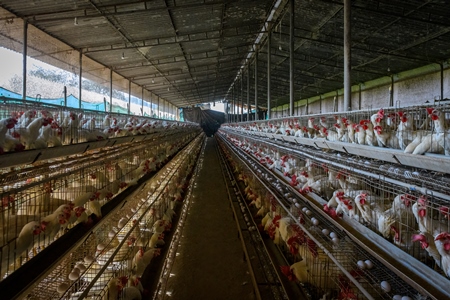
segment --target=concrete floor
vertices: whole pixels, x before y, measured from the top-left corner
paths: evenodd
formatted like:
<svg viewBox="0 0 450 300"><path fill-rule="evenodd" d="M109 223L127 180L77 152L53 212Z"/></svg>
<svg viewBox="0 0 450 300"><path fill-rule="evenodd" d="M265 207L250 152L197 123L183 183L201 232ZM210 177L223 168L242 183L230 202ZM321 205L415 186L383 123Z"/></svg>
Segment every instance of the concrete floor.
<svg viewBox="0 0 450 300"><path fill-rule="evenodd" d="M207 138L207 143L204 155L203 165L196 180L196 186L193 193L193 200L182 233L182 237L178 250L179 254L174 262L171 273L174 274L167 283L167 294L164 299L175 299L180 300L187 299L206 300L235 299L239 300L254 299L253 290L247 266L243 259L243 251L237 233L236 223L233 218L225 183L221 171L219 159L216 149L217 144L214 138Z"/></svg>

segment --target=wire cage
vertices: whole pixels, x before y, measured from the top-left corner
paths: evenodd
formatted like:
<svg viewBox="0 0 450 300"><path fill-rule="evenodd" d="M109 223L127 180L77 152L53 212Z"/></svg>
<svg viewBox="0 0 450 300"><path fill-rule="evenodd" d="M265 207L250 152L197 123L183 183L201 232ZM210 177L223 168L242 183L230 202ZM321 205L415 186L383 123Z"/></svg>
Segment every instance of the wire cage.
<svg viewBox="0 0 450 300"><path fill-rule="evenodd" d="M93 299L113 298L118 299L126 298L128 294L137 291L141 293L142 286L139 281L148 262L142 261L158 255L164 243L163 239L154 239L170 229L170 225L173 215L173 209L176 202L181 200L170 196L173 190L183 183L183 179L179 175L182 169L186 175L195 164L188 164L198 150L199 138L183 150L143 186L128 197L121 207L114 210L102 221L101 226L96 226L91 233L71 250L70 254L63 257L58 267L52 269L51 273L41 280L29 294L29 299L78 299L82 297ZM143 156L140 161L145 161L147 157Z"/></svg>
<svg viewBox="0 0 450 300"><path fill-rule="evenodd" d="M323 139L330 142L340 142L376 146L386 148L399 149L407 153L421 154L426 153L433 153L449 155L450 140L448 135L450 108L448 104L430 106L389 107L385 108L353 111L338 113L317 114L275 119L267 121L256 121L222 125L223 129L228 128L252 134L259 132L264 136L271 138L284 139L280 136L294 136L300 138ZM295 140L299 143L311 143L304 140Z"/></svg>
<svg viewBox="0 0 450 300"><path fill-rule="evenodd" d="M197 127L197 124L155 119L147 117L77 109L41 103L4 99L0 113L0 126L1 130L0 153L15 152L21 152L25 150L41 150L49 148L88 142L104 142L114 138L161 134L165 134L167 130L182 127ZM32 163L39 157L31 156L27 159ZM77 151L86 151L81 148Z"/></svg>
<svg viewBox="0 0 450 300"><path fill-rule="evenodd" d="M2 262L0 270L2 278L15 270L77 224L89 221L88 215L94 214L99 219L102 215L102 206L122 191L128 186L136 184L139 179L146 174L154 171L188 141L195 136L191 133L186 135L184 131L175 131L175 135L168 134L160 139L156 140L150 139L138 144L120 144L99 150L86 151L85 153L41 162L33 165L25 165L1 169L2 175L1 181L3 188L0 194L2 201L0 220L0 255Z"/></svg>
<svg viewBox="0 0 450 300"><path fill-rule="evenodd" d="M219 132L219 136L228 141L227 147L240 154L228 155L239 161L240 178L244 180L249 177L260 180L273 196L263 198L276 200L265 200L267 216L261 220L265 231L269 233L284 252L292 272L294 264L301 262L309 267L302 284L314 300L326 295L331 298L347 294L356 299L365 299L368 294L377 299L391 299L394 293L427 299L406 281L366 251L364 246L351 238L331 220L339 218L339 214L332 216L329 211L317 213L317 207L310 204L311 199L318 201L319 209L323 205L332 205L355 230L362 230L364 235L375 233L408 254L404 258L408 260L418 259L445 276L443 271L436 267L440 265L439 259L423 246L432 244L434 236L430 231L448 232L448 200L445 193L436 192L436 183L439 177L446 178L444 174L435 174L430 178L416 175L419 170L381 161L296 146L264 139L256 139L227 130ZM290 227L295 229L290 232L297 232L295 248L284 239L277 239L277 230L283 232L281 225L270 224L282 221L286 216L289 220ZM261 153L266 153L269 147L271 154L269 159L282 161L285 165L273 163L273 167L260 159ZM304 176L307 185L310 177L321 184L311 185L313 189L305 191L305 187L297 177ZM313 257L321 257L321 253L327 255L319 265ZM295 172L287 172L286 162L291 162ZM331 198L336 198L336 192L341 192L340 199L332 204ZM367 208L359 207L364 201L359 201L363 197ZM335 279L331 284L328 275ZM249 185L257 185L251 179ZM311 197L317 194L323 198ZM422 212L416 213L419 208Z"/></svg>

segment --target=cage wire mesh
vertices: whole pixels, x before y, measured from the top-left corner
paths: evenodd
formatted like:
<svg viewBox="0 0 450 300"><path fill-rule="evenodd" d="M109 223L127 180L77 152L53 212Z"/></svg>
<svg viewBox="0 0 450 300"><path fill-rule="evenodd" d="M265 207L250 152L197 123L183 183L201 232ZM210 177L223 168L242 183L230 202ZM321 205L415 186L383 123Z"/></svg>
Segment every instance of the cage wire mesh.
<svg viewBox="0 0 450 300"><path fill-rule="evenodd" d="M44 248L79 222L79 217L86 218L86 211L101 217L101 206L129 185L133 184L146 173L156 170L156 163L160 164L179 149L181 145L193 137L191 133L186 135L184 131L179 131L174 135L169 134L157 140L149 139L137 145L120 144L106 149L96 150L68 157L64 160L58 159L43 161L38 164L1 169L3 175L1 179L3 186L0 196L2 200L0 219L1 224L0 233L0 253L2 258L1 273L1 278L11 273L29 259L35 256ZM18 239L23 230L29 230L33 225L34 239L29 232L26 237L30 240L29 245L23 245L23 239ZM139 162L146 165L140 169ZM175 145L169 149L168 145ZM90 197L92 201L87 201Z"/></svg>
<svg viewBox="0 0 450 300"><path fill-rule="evenodd" d="M316 176L331 177L330 185L334 184L334 188L347 188L347 192L351 190L358 190L372 196L373 206L378 206L381 214L392 208L396 197L403 196L402 203L410 202L402 207L405 211L387 225L388 232L383 232L390 241L409 254L415 257L419 254L423 257L427 257L427 252L411 242L411 235L417 233L417 227L412 209L413 205L418 203L432 216L429 222L435 222L448 229L448 220L439 205L449 202L441 198L441 203L435 204L435 197L426 196L419 191L397 186L381 175L374 178L368 178L359 173L352 162L338 166L331 164L324 166L321 160L310 156L298 158L294 163ZM321 246L319 248L325 247L339 262L344 269L349 270L352 275L368 293L383 299L390 299L390 295L380 287L380 278L387 278L393 290L402 294L418 295L411 287L391 271L365 252L346 236L340 236L342 232L328 223L326 218L318 217L316 213L313 220L308 218L308 212L313 211L300 201L293 201L302 205L291 206L290 211L307 230ZM325 290L316 283L316 289L309 289L312 294L320 297L325 294L332 295L339 293L352 293L359 299L365 298L351 282L342 279L341 269L338 268L335 284L338 289ZM235 141L243 137L228 133L224 135L230 140L230 144L236 145L248 153L259 151L259 155L253 156L261 162L260 156L264 148L261 144L266 142L247 138L247 145ZM376 232L379 227L374 220L365 220L357 209L352 216ZM377 275L373 276L372 268L362 270L357 265L369 258L370 263L377 265ZM246 164L240 163L241 177L244 181L249 174L243 170L245 165L249 165L257 169L252 162ZM279 213L279 207L273 208L273 201L271 201L272 215L268 217L274 219L277 214L285 217L285 213ZM284 148L271 157L287 155L297 156ZM335 237L339 242L338 247L329 235L325 235L321 229L325 229L328 234L332 229ZM318 273L314 276L321 277L319 270L324 270L324 274L333 273L331 268L314 268ZM282 166L272 168L280 176L284 175ZM317 192L323 197L323 185ZM334 154L324 153L323 157L329 157ZM311 251L311 247L303 246L301 248ZM325 228L321 226L317 228L316 224L326 224ZM298 252L290 258L298 259ZM308 257L308 251L303 251L303 256ZM420 197L426 197L426 201L419 201ZM354 201L355 194L351 197L348 201ZM348 206L355 206L354 202L349 202ZM302 211L294 208L303 207ZM237 155L229 155L236 159ZM320 294L314 294L318 289ZM367 275L361 276L362 273L368 273ZM350 210L343 210L348 214ZM273 179L268 182L277 182ZM285 250L289 247L280 247ZM249 186L253 184L250 179ZM266 179L270 174L266 173ZM276 241L276 234L273 235Z"/></svg>
<svg viewBox="0 0 450 300"><path fill-rule="evenodd" d="M140 253L154 252L154 256L160 253L156 246L162 247L164 240L154 239L154 236L159 237L165 231L170 229L171 218L168 216L179 199L173 196L178 191L171 191L178 189L178 185L183 184L183 179L179 175L189 171L182 171L189 161L190 157L193 153L194 145L191 144L179 154L142 188L130 195L124 205L106 218L79 246L63 259L63 263L52 271L30 294L30 299L46 299L50 298L71 299L77 299L81 297L89 297L93 299L100 299L113 293L118 287L121 291L115 296L126 297L127 288L133 286L139 286L139 279L143 271L138 261ZM160 233L157 220L165 220L166 224ZM49 286L47 282L54 282Z"/></svg>

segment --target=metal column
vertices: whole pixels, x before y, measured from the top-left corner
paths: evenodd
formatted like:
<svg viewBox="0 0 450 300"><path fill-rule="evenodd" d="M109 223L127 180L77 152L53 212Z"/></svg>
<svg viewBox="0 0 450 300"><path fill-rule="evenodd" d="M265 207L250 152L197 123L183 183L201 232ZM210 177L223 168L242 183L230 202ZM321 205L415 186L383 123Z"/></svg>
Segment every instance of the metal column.
<svg viewBox="0 0 450 300"><path fill-rule="evenodd" d="M235 92L235 87L233 83L231 94L232 102L232 122L236 122L236 117L235 113L236 109Z"/></svg>
<svg viewBox="0 0 450 300"><path fill-rule="evenodd" d="M258 56L259 50L257 47L255 50L255 75L254 73L255 79L255 120L257 120L259 119L258 112Z"/></svg>
<svg viewBox="0 0 450 300"><path fill-rule="evenodd" d="M159 120L160 116L160 113L161 115L160 110L160 98L161 97L157 96L158 103L157 108L158 106L158 112L157 117Z"/></svg>
<svg viewBox="0 0 450 300"><path fill-rule="evenodd" d="M128 114L130 114L131 108L131 80L129 80L129 87L128 92L129 96L128 99L129 97L128 102Z"/></svg>
<svg viewBox="0 0 450 300"><path fill-rule="evenodd" d="M351 106L351 0L344 0L344 111L349 111L352 109Z"/></svg>
<svg viewBox="0 0 450 300"><path fill-rule="evenodd" d="M80 65L79 74L79 107L81 110L82 104L81 104L82 102L82 53L80 50L79 55L79 67Z"/></svg>
<svg viewBox="0 0 450 300"><path fill-rule="evenodd" d="M294 0L290 0L290 43L289 47L290 55L290 88L290 96L289 115L292 116L294 115L294 25L295 27L294 19L295 11Z"/></svg>
<svg viewBox="0 0 450 300"><path fill-rule="evenodd" d="M359 92L358 105L358 109L361 110L362 100L362 91L361 82L359 85Z"/></svg>
<svg viewBox="0 0 450 300"><path fill-rule="evenodd" d="M391 77L391 84L389 88L389 92L390 96L389 101L389 106L392 107L394 106L394 79L393 75L389 76Z"/></svg>
<svg viewBox="0 0 450 300"><path fill-rule="evenodd" d="M64 98L64 107L67 107L67 88L65 85L63 90ZM106 110L106 103L105 105L105 112Z"/></svg>
<svg viewBox="0 0 450 300"><path fill-rule="evenodd" d="M241 115L240 113L241 117L241 121L244 121L243 106L243 78L241 74L241 81L240 79L241 85Z"/></svg>
<svg viewBox="0 0 450 300"><path fill-rule="evenodd" d="M267 48L268 46L267 55L267 119L271 119L271 85L271 31L269 31L267 39Z"/></svg>
<svg viewBox="0 0 450 300"><path fill-rule="evenodd" d="M112 103L113 95L113 74L112 76L113 72L111 68L110 71L110 92L109 90L110 94L110 100L109 107L110 105L109 111L112 112L112 107L113 107Z"/></svg>
<svg viewBox="0 0 450 300"><path fill-rule="evenodd" d="M150 117L153 117L153 109L152 98L152 94L150 91L150 98L149 96L150 100Z"/></svg>
<svg viewBox="0 0 450 300"><path fill-rule="evenodd" d="M440 100L443 100L444 94L444 67L443 63L440 63Z"/></svg>
<svg viewBox="0 0 450 300"><path fill-rule="evenodd" d="M144 89L142 86L142 94L141 101L142 99L141 106L141 115L144 116Z"/></svg>
<svg viewBox="0 0 450 300"><path fill-rule="evenodd" d="M250 109L251 111L250 104L250 72L250 67L249 65L247 72L247 121L250 121Z"/></svg>
<svg viewBox="0 0 450 300"><path fill-rule="evenodd" d="M24 20L23 42L23 59L22 57L23 63L23 78L22 95L22 99L25 100L26 100L26 96L27 90L26 85L27 87L27 38L28 24L27 20Z"/></svg>

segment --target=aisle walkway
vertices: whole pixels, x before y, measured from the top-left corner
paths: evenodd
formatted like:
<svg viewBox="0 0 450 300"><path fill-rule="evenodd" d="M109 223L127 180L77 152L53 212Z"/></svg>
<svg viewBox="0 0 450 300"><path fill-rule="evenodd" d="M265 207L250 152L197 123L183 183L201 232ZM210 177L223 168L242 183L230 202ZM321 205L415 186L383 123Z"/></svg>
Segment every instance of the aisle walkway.
<svg viewBox="0 0 450 300"><path fill-rule="evenodd" d="M243 260L243 250L237 234L236 224L233 218L225 183L221 171L219 159L216 149L217 145L214 138L207 138L207 143L205 151L203 165L198 177L197 184L193 194L193 201L183 229L183 236L178 250L179 254L176 258L171 272L175 275L169 279L167 286L168 296L164 299L189 300L227 300L234 299L241 300L254 299L253 291L247 265Z"/></svg>

